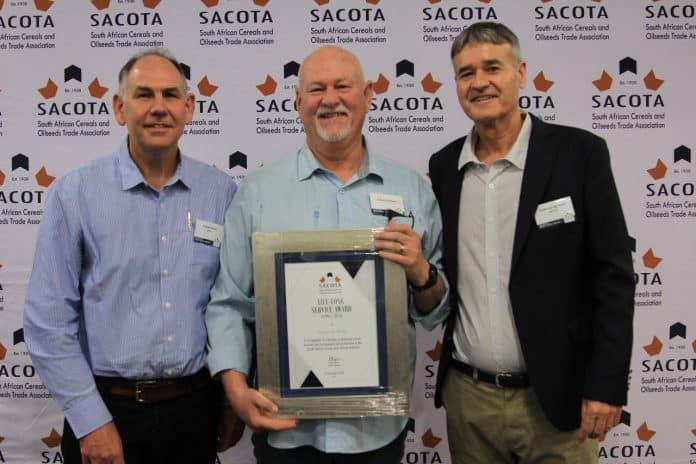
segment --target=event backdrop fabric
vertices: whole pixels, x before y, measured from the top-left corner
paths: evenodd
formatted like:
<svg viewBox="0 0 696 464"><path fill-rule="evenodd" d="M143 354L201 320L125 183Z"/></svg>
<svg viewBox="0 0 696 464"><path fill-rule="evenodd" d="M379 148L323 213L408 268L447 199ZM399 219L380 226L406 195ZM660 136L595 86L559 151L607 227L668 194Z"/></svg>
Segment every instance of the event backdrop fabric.
<svg viewBox="0 0 696 464"><path fill-rule="evenodd" d="M696 105L693 77L696 72L696 1L685 0L0 0L0 367L0 463L63 463L59 445L63 418L31 364L23 341L22 310L43 203L53 178L116 148L126 131L115 123L110 101L117 88L117 69L136 51L153 46L169 48L186 66L190 87L196 96L196 114L180 143L185 152L224 171L241 183L248 173L294 150L305 138L293 103L298 67L304 56L322 44L337 44L357 53L376 92L363 130L378 151L426 174L429 155L472 127L457 102L449 53L450 40L465 26L479 20L503 21L519 34L529 78L519 105L545 120L589 129L606 138L629 229L633 239L636 288L635 333L629 396L621 422L599 446L601 464L696 464L696 317L693 308L696 289L690 276L696 259L696 193L690 148L696 145L693 110ZM417 368L404 464L450 463L443 412L432 405L441 333L419 330ZM240 444L218 457L223 464L254 462L247 435Z"/></svg>

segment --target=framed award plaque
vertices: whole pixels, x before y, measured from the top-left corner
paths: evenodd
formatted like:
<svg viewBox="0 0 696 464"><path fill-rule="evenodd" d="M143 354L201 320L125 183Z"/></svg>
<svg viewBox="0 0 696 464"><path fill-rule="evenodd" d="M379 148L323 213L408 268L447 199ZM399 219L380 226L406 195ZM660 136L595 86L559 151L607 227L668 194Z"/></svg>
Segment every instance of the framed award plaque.
<svg viewBox="0 0 696 464"><path fill-rule="evenodd" d="M409 414L408 331L408 298L405 274L401 266L381 258L374 249L373 229L345 229L322 231L299 231L275 233L254 233L253 238L258 380L260 390L279 405L279 416L302 418L330 418Z"/></svg>

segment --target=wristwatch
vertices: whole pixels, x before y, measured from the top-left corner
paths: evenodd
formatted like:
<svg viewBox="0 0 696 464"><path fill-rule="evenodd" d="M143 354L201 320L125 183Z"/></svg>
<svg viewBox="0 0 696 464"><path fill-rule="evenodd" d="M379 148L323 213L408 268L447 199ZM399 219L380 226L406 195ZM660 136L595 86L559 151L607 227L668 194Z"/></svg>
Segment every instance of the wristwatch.
<svg viewBox="0 0 696 464"><path fill-rule="evenodd" d="M438 271L435 265L431 263L427 263L429 264L428 276L427 279L423 285L419 286L412 284L411 285L412 288L417 291L422 291L428 289L432 287L436 284L438 277Z"/></svg>

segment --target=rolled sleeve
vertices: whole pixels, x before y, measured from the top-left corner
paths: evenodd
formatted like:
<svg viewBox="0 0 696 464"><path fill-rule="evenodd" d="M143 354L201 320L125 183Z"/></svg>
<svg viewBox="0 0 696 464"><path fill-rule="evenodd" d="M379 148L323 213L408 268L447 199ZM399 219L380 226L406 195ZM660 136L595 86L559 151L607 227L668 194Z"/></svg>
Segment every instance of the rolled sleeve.
<svg viewBox="0 0 696 464"><path fill-rule="evenodd" d="M442 225L441 214L431 187L423 180L421 190L418 196L420 200L419 210L421 211L420 218L417 218L424 232L421 238L423 253L427 260L435 265L444 283L445 290L439 303L431 312L424 314L417 309L411 295L409 307L409 315L414 322L418 322L427 330L432 330L447 318L449 311L449 297L450 289L448 281L444 273L442 251Z"/></svg>
<svg viewBox="0 0 696 464"><path fill-rule="evenodd" d="M225 216L223 239L220 251L220 270L212 289L211 296L206 312L206 324L208 332L208 366L212 374L216 375L222 371L232 369L248 375L252 361L252 350L254 342L255 302L253 294L253 272L251 242L251 226L252 218L249 211L253 194L249 192L249 188L243 184L235 196Z"/></svg>

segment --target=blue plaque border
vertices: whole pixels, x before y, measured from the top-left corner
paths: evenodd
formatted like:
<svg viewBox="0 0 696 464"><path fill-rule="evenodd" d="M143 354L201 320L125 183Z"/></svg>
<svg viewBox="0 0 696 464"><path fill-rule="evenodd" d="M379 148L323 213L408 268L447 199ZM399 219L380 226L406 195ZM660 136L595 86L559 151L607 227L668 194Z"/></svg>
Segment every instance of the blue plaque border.
<svg viewBox="0 0 696 464"><path fill-rule="evenodd" d="M275 263L277 303L278 337L278 350L280 373L280 391L281 397L325 397L363 394L384 394L388 392L387 357L386 305L384 283L384 261L374 251L366 250L338 250L340 251L284 252L275 253L274 259ZM375 286L378 363L378 386L350 387L343 388L317 387L290 388L289 369L286 301L285 278L285 264L294 263L323 262L338 261L344 263L355 263L367 261L373 261L375 266Z"/></svg>

